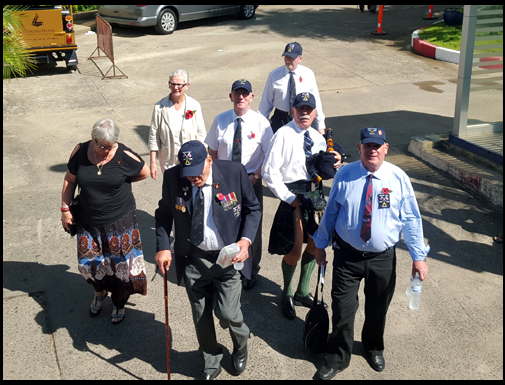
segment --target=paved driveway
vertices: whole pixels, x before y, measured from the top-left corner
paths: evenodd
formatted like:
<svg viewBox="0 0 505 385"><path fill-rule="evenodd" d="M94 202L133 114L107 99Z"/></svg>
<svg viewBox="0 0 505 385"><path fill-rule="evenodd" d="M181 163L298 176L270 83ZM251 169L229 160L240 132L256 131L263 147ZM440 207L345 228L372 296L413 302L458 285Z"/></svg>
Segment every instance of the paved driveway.
<svg viewBox="0 0 505 385"><path fill-rule="evenodd" d="M392 149L388 160L403 167L412 178L424 219L425 238L431 246L429 279L425 282L420 312L409 311L405 291L411 264L405 244L398 244L398 289L391 305L386 332L386 371L376 374L363 359L359 333L363 320L363 301L356 317L356 342L351 366L336 378L341 379L503 379L503 247L492 242L491 236L502 232L502 212L464 191L454 181L409 155L405 148L412 136L451 131L458 66L417 56L410 51L410 34L428 22L422 20L428 6L387 6L384 23L385 37L375 38L369 33L376 28L377 15L358 13L353 5L260 6L255 20L245 21L230 17L186 23L171 36L158 36L152 30L114 29L115 63L129 78L100 80L111 64L107 59L86 61L96 47L96 35L78 35L79 71L68 74L63 67L42 69L33 76L4 84L3 95L3 299L3 339L4 379L166 379L164 310L162 278L158 276L153 283L155 242L153 214L161 195L161 182L150 179L134 184L149 281L148 295L131 297L125 321L117 327L110 324L111 301L106 299L101 317L90 319L87 309L92 298L92 289L77 272L75 242L61 228L59 209L62 182L68 158L76 143L88 140L94 122L106 116L116 120L122 128L120 140L148 159L147 138L153 104L168 93L168 73L177 68L186 68L191 75L188 94L200 101L208 129L215 115L233 107L228 98L232 82L243 77L251 81L256 97L252 105L256 110L268 72L283 64L281 54L286 43L297 40L304 48L303 63L316 72L328 126L334 128L336 138L357 161L356 144L361 127L375 125L385 128ZM301 333L307 309L300 309L294 322L282 318L278 305L282 284L280 257L267 254L269 228L278 202L265 187L264 250L260 281L252 291L243 293L243 313L252 333L248 368L240 379L311 379L322 363L321 357L312 357L302 350ZM175 273L169 273L172 379L192 379L202 367L185 290L174 285ZM232 379L230 357L232 346L228 333L218 328L218 337L226 351L220 379ZM330 300L331 274L327 274L326 301ZM447 6L435 6L438 13Z"/></svg>

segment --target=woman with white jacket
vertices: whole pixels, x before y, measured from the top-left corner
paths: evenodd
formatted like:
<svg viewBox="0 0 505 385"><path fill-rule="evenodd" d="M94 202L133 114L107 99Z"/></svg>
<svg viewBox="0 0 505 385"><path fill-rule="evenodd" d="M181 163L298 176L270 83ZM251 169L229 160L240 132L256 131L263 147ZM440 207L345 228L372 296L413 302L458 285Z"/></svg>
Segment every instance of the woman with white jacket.
<svg viewBox="0 0 505 385"><path fill-rule="evenodd" d="M188 72L184 70L176 70L170 74L169 86L172 93L162 99L155 104L152 117L148 145L150 153L150 173L152 178L156 180L158 174L156 162L156 153L158 153L159 160L162 173L167 169L178 164L178 159L177 155L181 146L185 143L191 140L198 140L203 142L206 136L206 131L202 112L200 104L194 99L184 94L190 85Z"/></svg>

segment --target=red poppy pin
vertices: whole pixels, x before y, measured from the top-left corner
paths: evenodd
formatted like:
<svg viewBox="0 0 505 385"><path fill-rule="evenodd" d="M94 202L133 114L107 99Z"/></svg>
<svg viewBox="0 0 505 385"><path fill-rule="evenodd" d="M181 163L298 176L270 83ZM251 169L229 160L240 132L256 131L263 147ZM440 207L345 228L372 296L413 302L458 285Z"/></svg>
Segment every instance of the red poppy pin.
<svg viewBox="0 0 505 385"><path fill-rule="evenodd" d="M196 112L196 110L187 110L186 115L185 113L185 118L188 119L194 118L193 117Z"/></svg>
<svg viewBox="0 0 505 385"><path fill-rule="evenodd" d="M393 193L391 192L393 191L388 188L383 188L381 191L382 194L386 194L386 195L390 193Z"/></svg>
<svg viewBox="0 0 505 385"><path fill-rule="evenodd" d="M216 196L218 199L220 201L224 200L224 195L222 193L218 193Z"/></svg>
<svg viewBox="0 0 505 385"><path fill-rule="evenodd" d="M255 137L255 133L253 132L251 132L251 138L254 139Z"/></svg>
<svg viewBox="0 0 505 385"><path fill-rule="evenodd" d="M300 75L299 80L299 82L302 83L303 81L303 79Z"/></svg>

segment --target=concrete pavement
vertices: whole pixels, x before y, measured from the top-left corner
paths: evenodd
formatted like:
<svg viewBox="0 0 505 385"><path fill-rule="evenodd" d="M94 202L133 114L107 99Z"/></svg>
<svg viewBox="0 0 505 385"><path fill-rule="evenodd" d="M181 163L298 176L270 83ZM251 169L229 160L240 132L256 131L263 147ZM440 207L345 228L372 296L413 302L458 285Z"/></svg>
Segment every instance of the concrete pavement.
<svg viewBox="0 0 505 385"><path fill-rule="evenodd" d="M76 143L88 140L93 123L104 116L114 118L122 128L120 140L148 160L147 137L153 104L167 93L168 74L175 68L185 67L191 75L189 94L200 101L208 128L216 114L232 107L227 97L233 80L245 77L252 82L256 97L252 105L256 110L268 71L282 65L281 53L286 43L297 40L304 47L303 64L315 70L329 127L334 129L336 138L357 161L356 144L361 127L374 124L385 129L392 147L387 159L403 168L412 179L424 220L424 235L431 248L429 257L430 275L424 285L420 312L409 311L405 291L412 262L403 241L398 246L397 290L389 312L386 333L386 371L376 374L363 359L359 333L363 320L363 299L356 317L356 339L351 365L335 379L503 379L503 247L492 242L492 236L502 232L503 211L469 192L455 180L406 151L412 137L452 132L457 71L456 64L439 62L413 54L410 49L411 32L422 24L426 6L388 6L384 26L389 35L374 39L369 33L376 28L376 15L356 13L356 6L260 6L254 20L244 21L229 17L182 24L172 36L157 36L151 31L118 28L114 30L115 63L130 78L100 80L111 64L105 59L86 61L96 46L96 35L78 35L79 71L68 74L62 66L42 69L32 76L4 84L3 233L3 341L4 379L166 379L163 288L161 276L150 282L154 274L154 212L161 194L161 180L148 180L134 184L149 281L148 296L131 296L123 324L114 327L110 322L111 301L106 299L101 316L92 319L87 314L93 291L77 271L75 242L61 228L59 208L62 182L68 157ZM238 379L311 379L323 361L302 351L301 332L307 309L297 309L298 318L291 322L283 318L278 305L282 282L279 257L267 254L269 228L278 202L265 186L264 250L260 281L254 289L243 293L242 306L246 322L251 329L249 369ZM201 363L185 289L174 285L175 275L171 270L169 291L172 379L191 379L200 373ZM217 326L218 338L225 348L221 379L231 379L231 341L228 333ZM326 276L326 288L331 287L331 273ZM329 302L330 289L325 290Z"/></svg>

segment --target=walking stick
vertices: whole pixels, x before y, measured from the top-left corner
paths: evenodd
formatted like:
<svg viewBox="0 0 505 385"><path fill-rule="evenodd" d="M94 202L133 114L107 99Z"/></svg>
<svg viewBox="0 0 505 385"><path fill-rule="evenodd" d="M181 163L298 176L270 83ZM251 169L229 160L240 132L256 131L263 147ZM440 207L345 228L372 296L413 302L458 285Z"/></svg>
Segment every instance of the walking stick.
<svg viewBox="0 0 505 385"><path fill-rule="evenodd" d="M167 361L167 370L168 380L170 380L170 345L169 330L168 307L168 292L167 287L168 277L166 269L163 273L164 277L164 290L165 312L165 317L166 335L166 339ZM169 264L165 261L165 265Z"/></svg>

